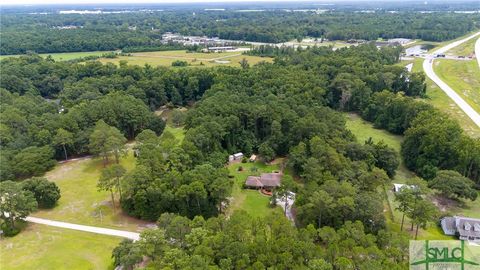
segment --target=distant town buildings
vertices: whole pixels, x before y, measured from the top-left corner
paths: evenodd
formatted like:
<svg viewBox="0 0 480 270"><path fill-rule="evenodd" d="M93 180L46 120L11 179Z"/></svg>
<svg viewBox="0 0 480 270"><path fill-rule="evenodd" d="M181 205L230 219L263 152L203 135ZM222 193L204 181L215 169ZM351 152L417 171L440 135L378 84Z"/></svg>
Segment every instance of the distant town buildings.
<svg viewBox="0 0 480 270"><path fill-rule="evenodd" d="M397 44L404 45L409 43L413 41L411 39L401 38L392 38L394 39L390 39L389 38L388 43L395 44Z"/></svg>
<svg viewBox="0 0 480 270"><path fill-rule="evenodd" d="M243 41L238 41L224 40L217 37L195 36L186 36L176 33L167 32L162 35L162 42L166 44L167 43L176 43L181 44L185 46L190 46L199 45L207 47L207 51L212 52L220 52L232 50L237 49L233 45L243 44Z"/></svg>
<svg viewBox="0 0 480 270"><path fill-rule="evenodd" d="M454 216L452 217L444 217L441 221L441 226L443 231L445 235L452 235L457 236L461 240L466 240L478 243L480 243L480 219L470 218L466 217Z"/></svg>

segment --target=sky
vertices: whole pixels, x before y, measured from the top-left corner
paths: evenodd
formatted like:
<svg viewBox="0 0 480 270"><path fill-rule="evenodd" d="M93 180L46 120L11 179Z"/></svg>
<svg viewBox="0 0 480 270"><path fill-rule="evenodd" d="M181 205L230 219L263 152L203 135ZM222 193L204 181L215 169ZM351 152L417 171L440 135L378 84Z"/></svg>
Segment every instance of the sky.
<svg viewBox="0 0 480 270"><path fill-rule="evenodd" d="M0 0L0 5L31 5L54 4L113 4L136 3L207 3L230 2L305 2L305 0ZM306 0L309 1L322 2L326 3L330 2L338 2L343 0ZM362 1L368 1L366 0L359 0ZM352 0L355 1L360 1L358 0Z"/></svg>

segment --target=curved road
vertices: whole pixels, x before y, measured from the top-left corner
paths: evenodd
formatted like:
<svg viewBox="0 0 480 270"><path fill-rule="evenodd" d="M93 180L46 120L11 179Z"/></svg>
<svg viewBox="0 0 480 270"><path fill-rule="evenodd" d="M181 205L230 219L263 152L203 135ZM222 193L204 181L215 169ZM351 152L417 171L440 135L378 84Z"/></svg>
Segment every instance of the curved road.
<svg viewBox="0 0 480 270"><path fill-rule="evenodd" d="M437 76L433 69L434 56L430 56L425 59L423 63L423 68L427 76L434 82L455 102L476 125L480 127L480 114L473 109L469 104L450 87ZM464 39L457 41L451 43L439 49L434 51L433 54L442 54L451 49L479 35L480 35L480 32L478 32ZM480 51L480 43L477 39L476 46L476 52ZM476 59L479 61L480 66L480 60Z"/></svg>
<svg viewBox="0 0 480 270"><path fill-rule="evenodd" d="M134 232L124 231L112 229L98 227L88 226L70 223L62 222L33 217L27 217L25 220L29 222L40 224L57 227L76 230L94 233L113 236L121 237L131 239L135 241L139 240L141 234Z"/></svg>

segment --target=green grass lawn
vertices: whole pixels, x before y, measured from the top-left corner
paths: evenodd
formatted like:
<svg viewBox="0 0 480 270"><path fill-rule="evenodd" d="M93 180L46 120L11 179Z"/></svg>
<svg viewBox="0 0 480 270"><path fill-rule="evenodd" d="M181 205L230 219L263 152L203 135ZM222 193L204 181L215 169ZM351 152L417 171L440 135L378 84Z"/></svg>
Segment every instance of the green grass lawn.
<svg viewBox="0 0 480 270"><path fill-rule="evenodd" d="M101 56L105 53L112 52L110 51L93 51L89 52L81 52L61 53L52 53L40 54L40 56L45 57L49 55L51 55L54 60L57 61L64 61L71 60L88 56ZM21 55L0 55L0 60L9 57L17 57Z"/></svg>
<svg viewBox="0 0 480 270"><path fill-rule="evenodd" d="M258 161L253 163L250 162L246 163L235 163L228 166L230 175L234 176L234 185L232 191L232 198L230 206L227 213L230 214L238 210L243 210L253 217L263 217L268 215L273 212L278 213L282 213L281 208L277 207L273 208L269 206L270 197L263 195L257 190L243 189L243 185L249 175L259 175L263 173L279 170L279 164L272 165L268 165L262 162ZM238 171L239 166L243 168L243 171ZM252 168L256 168L255 172Z"/></svg>
<svg viewBox="0 0 480 270"><path fill-rule="evenodd" d="M121 240L120 238L47 226L35 224L29 224L27 228L19 234L13 237L0 240L0 269L5 270L25 270L29 269L42 270L59 269L71 270L96 269L100 270L109 269L113 269L113 262L111 258L111 253L113 249Z"/></svg>
<svg viewBox="0 0 480 270"><path fill-rule="evenodd" d="M415 175L404 166L403 161L400 156L401 143L403 139L402 136L393 134L385 130L379 129L374 128L372 123L365 121L359 116L355 114L346 114L347 118L346 126L356 137L358 142L363 144L370 137L376 142L383 140L385 143L397 151L398 156L401 162L394 179L395 183L404 183L407 179L411 178Z"/></svg>
<svg viewBox="0 0 480 270"><path fill-rule="evenodd" d="M120 56L116 58L106 58L100 59L101 62L106 63L108 62L117 64L124 59L127 63L133 65L138 65L142 66L146 64L149 64L153 66L171 66L172 62L179 60L186 61L189 63L189 67L201 67L224 66L231 66L240 67L239 63L244 57L250 65L253 65L263 61L268 62L272 62L274 58L243 55L239 52L208 53L188 53L182 50L177 50L175 51L164 51L150 52L132 53L131 56ZM213 60L218 58L223 58L217 60L224 61L230 61L227 63L217 63Z"/></svg>
<svg viewBox="0 0 480 270"><path fill-rule="evenodd" d="M468 61L442 60L436 60L434 63L434 69L436 74L469 104L472 108L478 112L480 112L480 69L476 60Z"/></svg>
<svg viewBox="0 0 480 270"><path fill-rule="evenodd" d="M474 54L474 46L477 39L478 38L473 38L464 43L459 45L448 51L447 52L446 54L452 55L463 56L469 56Z"/></svg>
<svg viewBox="0 0 480 270"><path fill-rule="evenodd" d="M452 117L452 118L456 119L465 132L470 136L476 138L480 138L480 128L455 104L453 100L448 97L434 82L427 78L426 77L427 91L428 99L421 99L421 100L429 103L441 111L446 113ZM413 70L415 72L419 72L423 71L423 59L417 58L414 63Z"/></svg>
<svg viewBox="0 0 480 270"><path fill-rule="evenodd" d="M32 214L34 216L49 219L94 226L107 227L136 231L141 229L145 222L129 217L119 210L118 197L116 211L113 211L109 192L102 191L98 191L96 185L103 167L101 160L97 159L86 158L57 165L54 169L46 174L46 177L57 184L61 191L61 196L57 206L52 209L38 211ZM135 165L135 158L130 150L128 156L122 159L121 163L127 170L131 170Z"/></svg>
<svg viewBox="0 0 480 270"><path fill-rule="evenodd" d="M164 132L168 132L172 133L178 142L178 144L182 144L181 143L185 137L185 131L183 127L174 127L168 124L167 124L164 130Z"/></svg>

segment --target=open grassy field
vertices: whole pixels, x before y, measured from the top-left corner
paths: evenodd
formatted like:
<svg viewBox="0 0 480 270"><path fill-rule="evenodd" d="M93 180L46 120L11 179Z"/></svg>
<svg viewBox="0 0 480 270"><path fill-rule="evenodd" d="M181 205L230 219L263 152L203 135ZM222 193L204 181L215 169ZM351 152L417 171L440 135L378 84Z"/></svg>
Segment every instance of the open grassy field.
<svg viewBox="0 0 480 270"><path fill-rule="evenodd" d="M24 270L28 269L43 270L57 269L60 270L71 270L96 269L100 270L109 269L113 269L113 262L111 258L111 253L113 249L121 240L120 238L90 233L64 229L35 224L29 224L27 228L15 237L0 240L0 269L7 270Z"/></svg>
<svg viewBox="0 0 480 270"><path fill-rule="evenodd" d="M441 111L446 113L453 118L457 120L460 125L469 136L476 138L480 138L480 128L453 102L434 82L427 78L426 77L427 90L427 94L428 98L424 100L424 101L429 103ZM423 59L418 58L414 60L413 72L419 72L423 71Z"/></svg>
<svg viewBox="0 0 480 270"><path fill-rule="evenodd" d="M374 128L372 123L365 121L359 116L355 114L346 114L347 118L346 127L351 130L356 137L358 142L362 143L367 140L371 137L375 143L382 140L388 145L397 151L399 157L401 161L400 165L394 180L399 183L404 183L408 179L414 177L414 174L405 167L400 157L401 141L402 143L403 138L402 136L393 134L385 130L379 129Z"/></svg>
<svg viewBox="0 0 480 270"><path fill-rule="evenodd" d="M103 167L101 159L84 158L77 160L69 161L65 163L59 164L51 171L46 174L46 177L58 185L61 191L61 196L57 206L52 209L36 211L32 216L55 220L93 226L106 227L135 231L141 230L147 223L127 216L121 212L118 203L118 198L116 198L117 206L115 212L112 206L109 192L102 191L98 191L96 185ZM120 161L127 170L131 170L135 165L135 161L132 151L129 151L128 155Z"/></svg>
<svg viewBox="0 0 480 270"><path fill-rule="evenodd" d="M232 198L230 206L228 210L228 215L238 210L243 210L253 217L263 217L268 215L273 212L282 213L281 208L277 207L273 208L269 206L270 197L266 196L255 190L243 189L243 185L247 177L251 175L259 175L262 173L271 172L279 169L279 164L271 165L264 164L263 162L258 161L253 163L250 162L246 163L235 163L228 166L230 175L234 176L234 184L232 192ZM243 167L242 171L237 170L239 167Z"/></svg>
<svg viewBox="0 0 480 270"><path fill-rule="evenodd" d="M478 112L480 112L480 70L477 61L474 60L470 61L459 61L442 59L434 61L434 70L437 75L463 98L472 108Z"/></svg>
<svg viewBox="0 0 480 270"><path fill-rule="evenodd" d="M81 52L61 53L52 53L40 54L40 56L45 57L49 55L51 55L54 60L57 61L64 61L71 60L88 56L101 56L106 53L110 52L112 51L94 51L90 52ZM0 60L9 57L17 57L21 55L0 55Z"/></svg>
<svg viewBox="0 0 480 270"><path fill-rule="evenodd" d="M172 62L179 60L188 62L190 67L200 67L225 66L233 66L240 67L239 63L244 57L250 65L253 65L263 61L268 62L272 62L273 58L253 56L243 55L239 52L208 53L188 53L182 50L178 50L176 51L164 51L150 52L132 53L131 56L120 56L116 58L106 58L100 59L101 62L106 63L108 62L117 64L121 61L126 61L132 65L138 65L142 66L146 64L149 64L153 66L171 66Z"/></svg>

